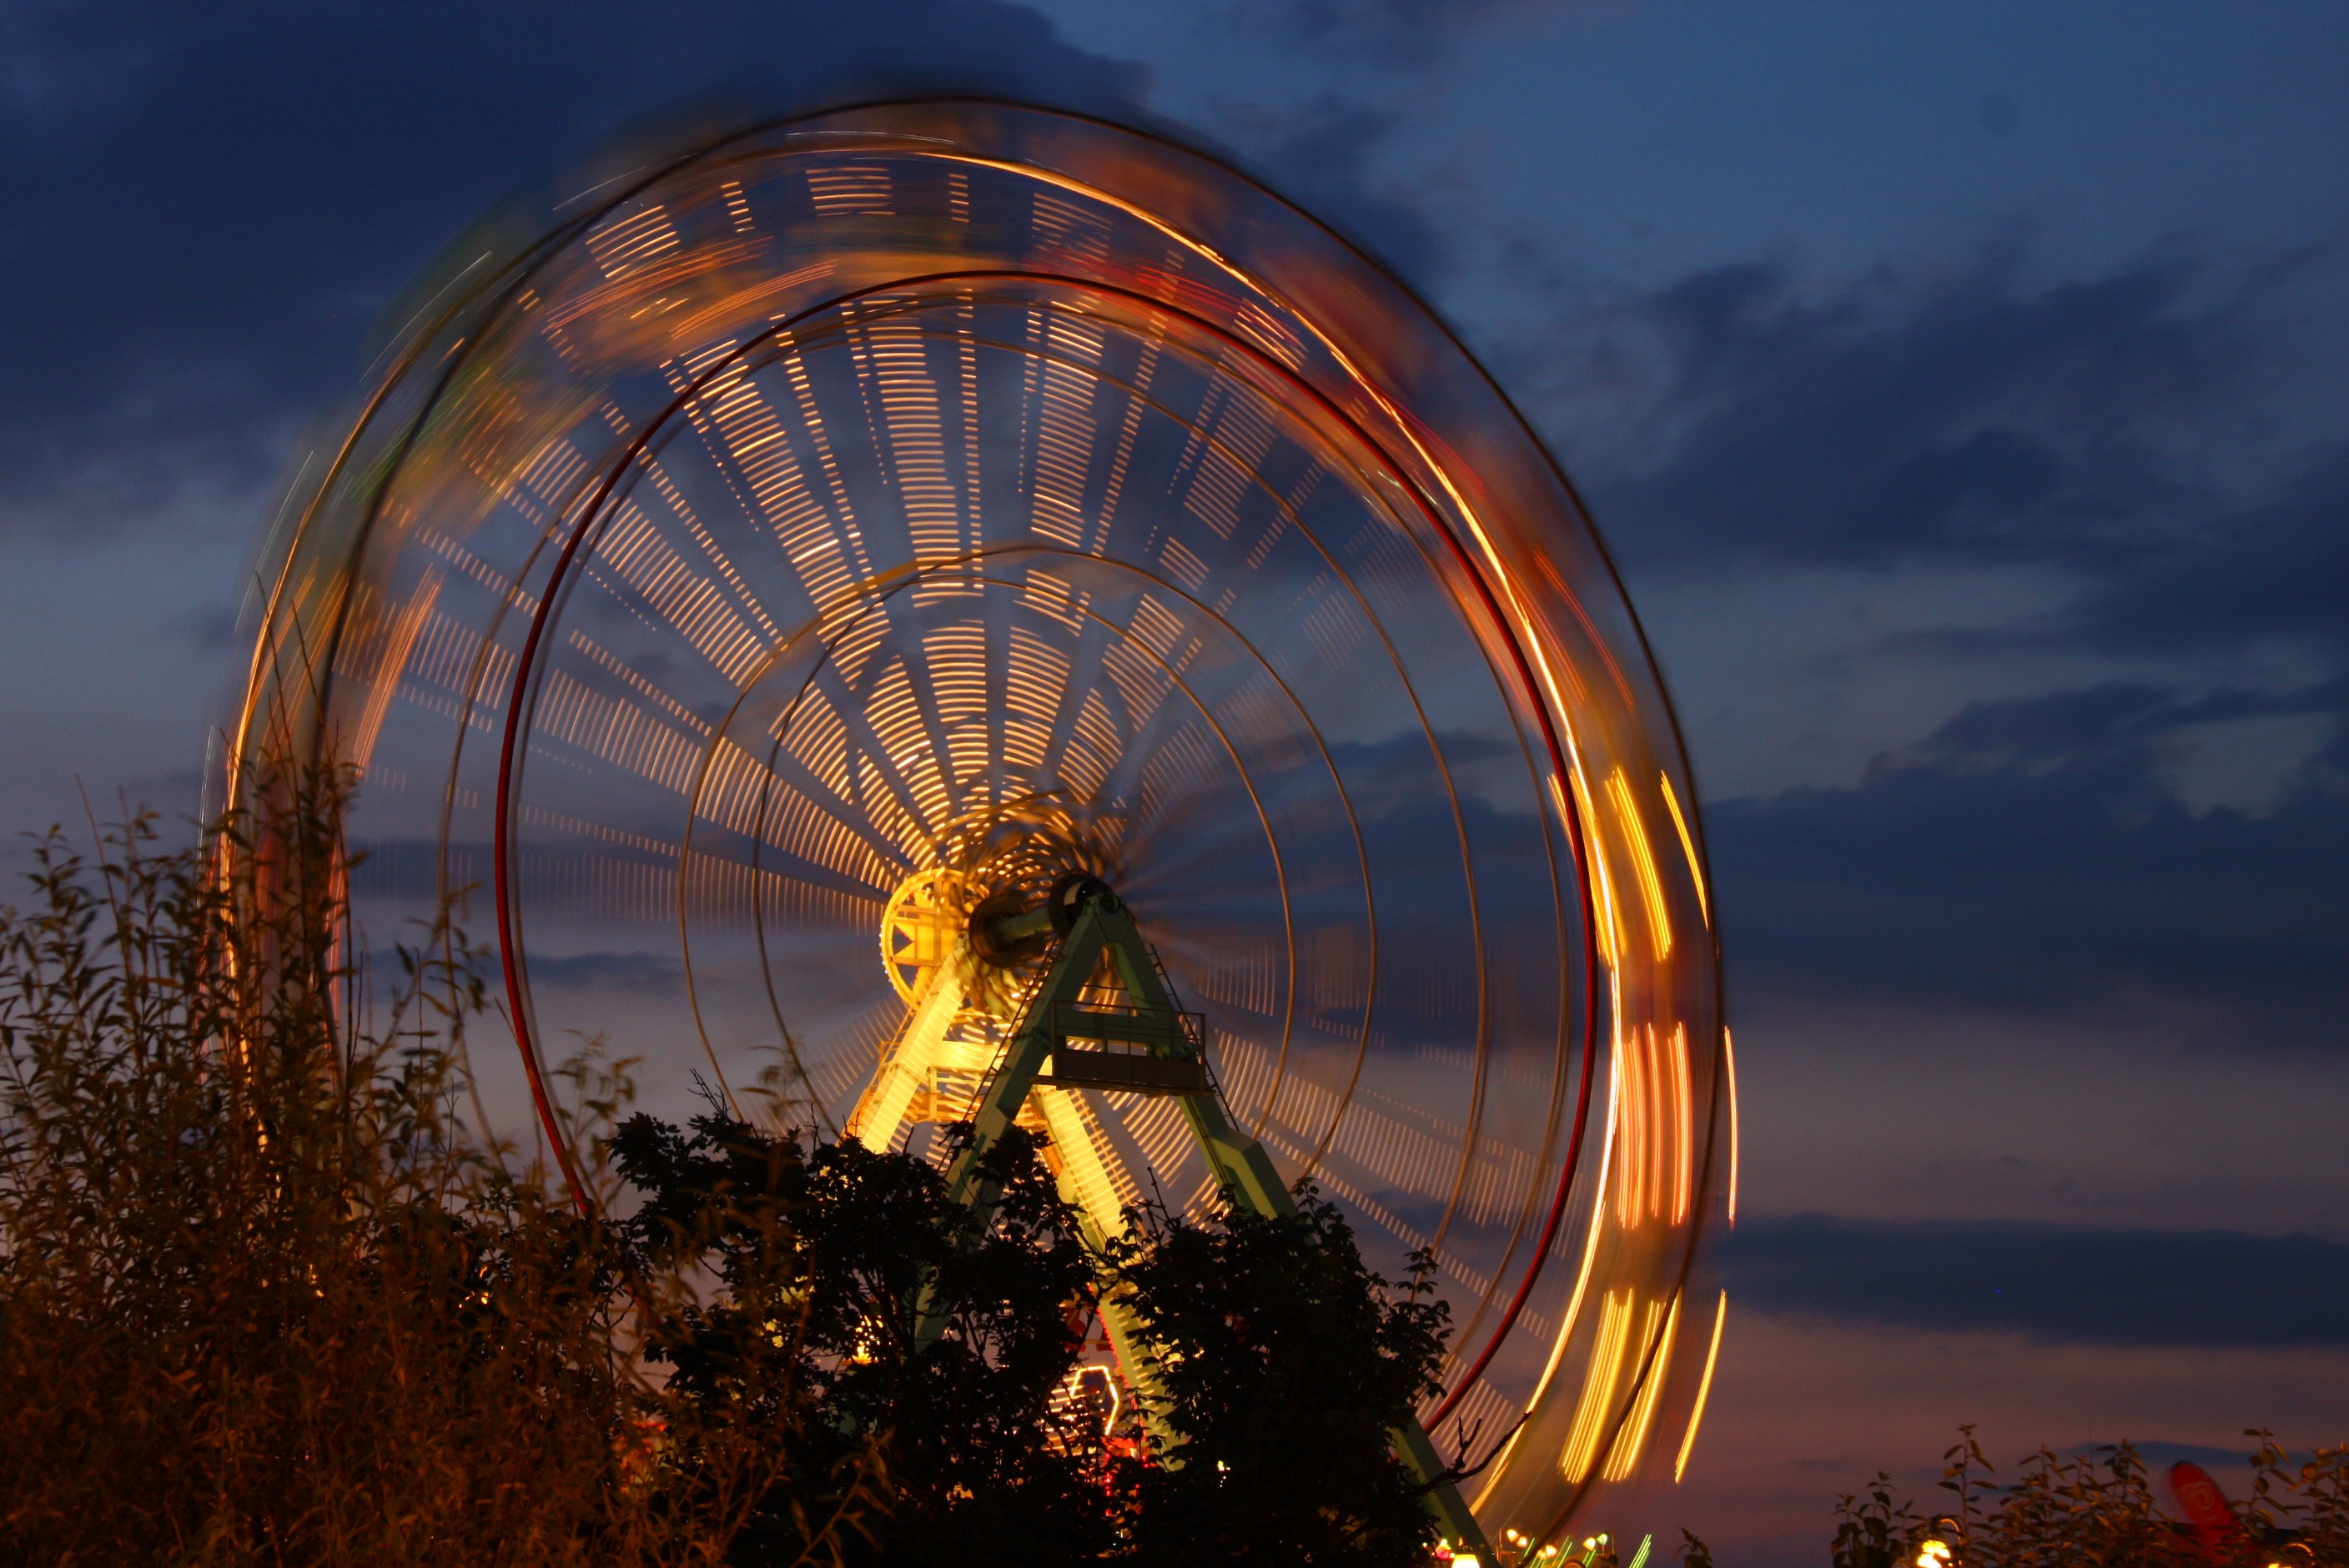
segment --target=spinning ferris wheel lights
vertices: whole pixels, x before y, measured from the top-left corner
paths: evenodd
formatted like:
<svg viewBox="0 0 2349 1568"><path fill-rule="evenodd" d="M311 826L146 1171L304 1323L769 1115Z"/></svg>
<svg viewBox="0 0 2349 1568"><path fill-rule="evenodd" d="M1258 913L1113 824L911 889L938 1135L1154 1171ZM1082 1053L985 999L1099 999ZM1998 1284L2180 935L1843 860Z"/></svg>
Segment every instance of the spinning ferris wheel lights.
<svg viewBox="0 0 2349 1568"><path fill-rule="evenodd" d="M682 1114L698 1074L738 1100L768 1078L781 1118L954 1166L945 1128L993 1116L1041 1130L1070 1202L1102 1229L1145 1191L1203 1205L1231 1180L1277 1202L1297 1179L1317 1182L1388 1274L1424 1249L1454 1308L1454 1356L1423 1426L1514 1434L1463 1505L1545 1544L1579 1520L1640 1508L1687 1468L1723 1315L1692 1270L1733 1191L1733 1101L1700 833L1670 712L1620 590L1577 501L1513 411L1422 305L1322 228L1226 168L1095 121L998 105L932 101L852 108L631 155L629 174L521 214L436 274L346 437L316 456L264 558L252 678L223 748L232 799L273 748L361 769L354 916L379 933L470 889L494 918L507 1051L474 1045L484 1115L572 1157L542 1092L549 1052L594 1036L638 1058L647 1109Z"/></svg>

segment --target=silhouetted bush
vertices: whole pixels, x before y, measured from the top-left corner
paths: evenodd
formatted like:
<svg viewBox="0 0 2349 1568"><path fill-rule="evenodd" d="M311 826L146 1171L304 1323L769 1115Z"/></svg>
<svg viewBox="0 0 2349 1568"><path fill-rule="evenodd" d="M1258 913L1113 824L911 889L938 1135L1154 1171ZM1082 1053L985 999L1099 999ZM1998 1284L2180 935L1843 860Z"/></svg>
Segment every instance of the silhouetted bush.
<svg viewBox="0 0 2349 1568"><path fill-rule="evenodd" d="M2022 1461L2014 1480L2000 1486L1969 1427L1944 1456L1943 1489L1951 1505L1927 1515L1896 1496L1884 1473L1861 1493L1841 1498L1830 1558L1835 1568L1889 1568L1919 1563L1927 1542L1940 1542L1945 1550L1932 1553L1955 1568L2251 1568L2275 1563L2337 1568L2349 1563L2349 1448L2323 1449L2296 1463L2261 1429L2249 1432L2261 1445L2251 1457L2249 1497L2235 1508L2234 1539L2205 1542L2167 1512L2138 1454L2129 1443L2101 1445L2087 1455L2063 1455L2043 1448Z"/></svg>
<svg viewBox="0 0 2349 1568"><path fill-rule="evenodd" d="M1392 1459L1388 1437L1436 1386L1449 1310L1427 1290L1428 1257L1400 1288L1366 1269L1342 1214L1308 1189L1294 1217L1270 1218L1229 1206L1204 1226L1147 1211L1128 1240L1111 1243L1117 1278L1135 1316L1164 1352L1161 1400L1165 1426L1181 1436L1162 1462L1133 1470L1138 1560L1154 1567L1229 1561L1399 1568L1426 1563L1434 1537L1421 1485Z"/></svg>
<svg viewBox="0 0 2349 1568"><path fill-rule="evenodd" d="M1385 1436L1430 1387L1444 1326L1419 1276L1399 1289L1368 1273L1340 1216L1308 1191L1293 1221L1230 1213L1201 1225L1151 1215L1107 1260L1089 1255L1031 1141L1016 1134L989 1154L1003 1200L981 1230L920 1161L754 1129L719 1105L685 1130L626 1113L626 1071L585 1056L561 1072L593 1202L574 1205L557 1182L465 1125L464 1029L482 1004L478 957L443 915L378 996L348 932L339 778L271 780L265 818L231 818L197 848L168 851L136 817L82 855L54 832L38 845L30 901L0 912L0 1561L51 1563L1016 1563L1271 1562L1381 1568L1423 1561L1434 1532ZM1140 1459L1058 1402L1104 1279L1164 1341L1163 1425L1181 1438Z"/></svg>
<svg viewBox="0 0 2349 1568"><path fill-rule="evenodd" d="M714 1561L776 1471L778 1455L726 1429L693 1432L695 1470L685 1485L664 1457L691 1408L639 1374L614 1238L471 1136L457 1117L463 1022L480 998L460 942L434 932L377 1006L347 954L339 779L286 781L267 820L231 820L203 847L166 853L143 817L127 821L86 858L54 833L39 845L31 901L0 913L0 1555L39 1563L592 1563Z"/></svg>
<svg viewBox="0 0 2349 1568"><path fill-rule="evenodd" d="M1095 1267L1030 1140L1017 1129L987 1157L1002 1199L981 1233L929 1164L847 1140L805 1147L797 1136L763 1133L716 1107L684 1131L639 1114L620 1128L614 1147L618 1171L645 1201L626 1229L647 1275L698 1269L720 1288L654 1312L645 1338L647 1358L673 1368L667 1388L686 1417L670 1460L681 1477L696 1474L707 1433L741 1434L782 1457L736 1546L740 1561L792 1562L806 1539L823 1534L847 1563L1028 1564L1095 1562L1122 1552L1129 1521L1099 1436L1055 1408L1054 1398L1077 1359ZM859 1482L871 1480L875 1446L885 1459L886 1510L860 1507Z"/></svg>

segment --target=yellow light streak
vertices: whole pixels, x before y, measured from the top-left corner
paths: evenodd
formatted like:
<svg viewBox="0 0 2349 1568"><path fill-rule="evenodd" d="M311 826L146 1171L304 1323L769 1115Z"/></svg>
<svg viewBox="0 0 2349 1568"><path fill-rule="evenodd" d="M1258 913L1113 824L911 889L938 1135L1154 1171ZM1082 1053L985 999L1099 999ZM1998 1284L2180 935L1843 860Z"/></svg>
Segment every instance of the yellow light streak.
<svg viewBox="0 0 2349 1568"><path fill-rule="evenodd" d="M665 207L656 203L586 235L585 242L607 278L619 278L653 259L678 247L678 234Z"/></svg>
<svg viewBox="0 0 2349 1568"><path fill-rule="evenodd" d="M621 502L610 529L598 542L593 557L634 590L730 683L739 686L767 652L767 640L743 621L714 583L673 549L647 513L632 499Z"/></svg>
<svg viewBox="0 0 2349 1568"><path fill-rule="evenodd" d="M843 1128L874 1152L885 1152L892 1146L916 1094L929 1087L948 1048L947 1035L962 1000L956 964L947 961L932 970L896 1036L885 1045L883 1058Z"/></svg>
<svg viewBox="0 0 2349 1568"><path fill-rule="evenodd" d="M1006 702L1009 711L1028 717L1050 727L1061 714L1071 686L1071 662L1067 653L1025 627L1014 626L1008 640ZM1114 756L1114 732L1094 738L1110 743Z"/></svg>
<svg viewBox="0 0 2349 1568"><path fill-rule="evenodd" d="M1547 1394L1561 1367L1591 1282L1604 1222L1603 1196L1586 1231L1580 1267L1548 1359L1532 1397L1524 1406L1527 1413L1545 1408ZM1609 1072L1609 1099L1595 1191L1604 1195L1615 1163L1621 1088L1619 1076ZM1490 1465L1486 1484L1472 1505L1472 1510L1482 1507L1509 1470L1509 1460L1526 1427L1520 1425ZM1610 1012L1619 1051L1621 991L1619 975L1609 970Z"/></svg>
<svg viewBox="0 0 2349 1568"><path fill-rule="evenodd" d="M812 603L821 603L854 579L864 563L844 559L841 538L822 501L817 499L776 411L741 366L736 365L717 373L685 410L691 424L734 462ZM823 456L829 459L807 391L801 384L802 408ZM797 386L805 380L797 355L788 360ZM731 342L719 346L731 353Z"/></svg>
<svg viewBox="0 0 2349 1568"><path fill-rule="evenodd" d="M1041 1114L1059 1168L1057 1184L1064 1200L1088 1218L1105 1238L1125 1234L1123 1212L1133 1183L1075 1092L1039 1085L1030 1090L1031 1099Z"/></svg>
<svg viewBox="0 0 2349 1568"><path fill-rule="evenodd" d="M1568 1481L1578 1484L1588 1476L1595 1460L1605 1416L1619 1373L1636 1300L1633 1291L1609 1291L1602 1298L1600 1319L1586 1378L1569 1436L1560 1458L1560 1470Z"/></svg>
<svg viewBox="0 0 2349 1568"><path fill-rule="evenodd" d="M1064 780L1084 797L1097 793L1123 754L1123 741L1099 691L1088 691L1081 706L1062 756L1061 769Z"/></svg>
<svg viewBox="0 0 2349 1568"><path fill-rule="evenodd" d="M1673 1480L1676 1484L1682 1480L1705 1409L1725 1324L1727 1295L1724 1288L1720 1294L1715 1324L1690 1418L1675 1463Z"/></svg>
<svg viewBox="0 0 2349 1568"><path fill-rule="evenodd" d="M893 215L891 170L885 164L838 164L812 166L805 173L812 202L819 216Z"/></svg>
<svg viewBox="0 0 2349 1568"><path fill-rule="evenodd" d="M1031 336L1046 356L1034 374L1037 380L1031 483L1035 502L1030 524L1036 532L1072 550L1083 549L1088 515L1084 502L1098 444L1093 406L1102 379L1097 369L1107 337L1101 328L1057 311L1031 312Z"/></svg>
<svg viewBox="0 0 2349 1568"><path fill-rule="evenodd" d="M581 632L574 629L567 637L568 645L607 670L654 703L671 718L707 737L712 730L709 723L625 661Z"/></svg>
<svg viewBox="0 0 2349 1568"><path fill-rule="evenodd" d="M895 774L932 823L943 822L949 815L947 792L910 671L901 659L893 657L865 701L865 715ZM900 840L906 849L915 847L912 840Z"/></svg>
<svg viewBox="0 0 2349 1568"><path fill-rule="evenodd" d="M1210 570L1206 562L1177 539L1170 535L1163 541L1160 551L1160 562L1190 593L1198 593L1204 590Z"/></svg>
<svg viewBox="0 0 2349 1568"><path fill-rule="evenodd" d="M1101 553L1113 524L1159 356L1164 332L1163 317L1145 345L1128 389L1127 405L1116 448L1112 459L1104 492L1094 523L1092 553Z"/></svg>
<svg viewBox="0 0 2349 1568"><path fill-rule="evenodd" d="M769 768L730 738L720 738L706 752L701 777L694 791L695 816L751 837L761 830L761 814L779 779Z"/></svg>
<svg viewBox="0 0 2349 1568"><path fill-rule="evenodd" d="M1667 1049L1674 1114L1672 1125L1674 1130L1672 1222L1677 1225L1686 1222L1691 1203L1693 1167L1693 1123L1687 1031L1684 1024L1675 1024Z"/></svg>
<svg viewBox="0 0 2349 1568"><path fill-rule="evenodd" d="M402 608L390 625L350 751L352 762L361 770L367 769L421 631L429 620L441 586L442 575L437 566L428 566L409 603Z"/></svg>
<svg viewBox="0 0 2349 1568"><path fill-rule="evenodd" d="M1111 643L1101 655L1101 666L1117 691L1127 710L1129 727L1137 731L1145 727L1173 685L1162 667L1126 642Z"/></svg>
<svg viewBox="0 0 2349 1568"><path fill-rule="evenodd" d="M1661 879L1650 841L1626 775L1619 767L1609 772L1604 787L1619 822L1648 914L1653 945L1659 961L1669 957L1672 944L1672 931Z"/></svg>
<svg viewBox="0 0 2349 1568"><path fill-rule="evenodd" d="M1647 1363L1646 1375L1602 1470L1602 1479L1611 1482L1628 1480L1642 1451L1671 1366L1671 1360L1680 1314L1682 1297L1677 1292L1669 1304L1651 1303L1644 1315L1639 1345L1650 1343L1660 1310L1663 1318L1661 1334L1653 1338L1654 1349Z"/></svg>
<svg viewBox="0 0 2349 1568"><path fill-rule="evenodd" d="M1700 905L1701 914L1709 927L1710 918L1707 887L1690 829L1669 775L1659 773L1662 795L1680 840Z"/></svg>
<svg viewBox="0 0 2349 1568"><path fill-rule="evenodd" d="M949 470L939 389L929 367L926 334L909 322L885 320L851 328L851 352L879 397L890 470L901 500L903 513L916 561L957 557L978 542L964 536L958 493Z"/></svg>
<svg viewBox="0 0 2349 1568"><path fill-rule="evenodd" d="M988 676L989 655L988 629L982 621L965 621L935 627L922 636L923 655L940 724L952 727L984 715L990 707Z"/></svg>
<svg viewBox="0 0 2349 1568"><path fill-rule="evenodd" d="M843 553L856 578L869 577L872 569L865 558L851 498L818 402L804 356L797 352L784 356L781 362L830 495L837 526L832 548ZM812 595L819 604L827 602L828 592Z"/></svg>
<svg viewBox="0 0 2349 1568"><path fill-rule="evenodd" d="M693 314L678 318L669 325L672 337L680 344L698 342L704 334L721 324L742 320L762 306L772 304L804 284L833 275L834 265L826 259L774 275L727 294ZM703 364L709 363L706 356L696 356Z"/></svg>
<svg viewBox="0 0 2349 1568"><path fill-rule="evenodd" d="M1733 1045L1731 1030L1725 1025L1723 1029L1723 1057L1726 1069L1731 1127L1729 1177L1727 1198L1727 1219L1733 1227L1736 1219L1740 1161L1740 1136L1738 1098Z"/></svg>
<svg viewBox="0 0 2349 1568"><path fill-rule="evenodd" d="M551 740L579 748L678 794L686 792L694 779L701 747L654 717L637 704L595 692L558 667L548 675L536 717L536 732Z"/></svg>
<svg viewBox="0 0 2349 1568"><path fill-rule="evenodd" d="M1590 855L1590 867L1596 874L1596 943L1601 961L1611 972L1619 968L1628 941L1613 894L1612 882L1603 852ZM1584 778L1578 768L1569 779L1586 829L1586 841L1595 846L1601 841L1600 823Z"/></svg>
<svg viewBox="0 0 2349 1568"><path fill-rule="evenodd" d="M1256 400L1224 382L1209 394L1215 407L1201 433L1199 456L1190 476L1184 504L1186 511L1207 525L1219 539L1229 541L1237 526L1239 508L1257 486L1264 458L1271 449L1278 434Z"/></svg>

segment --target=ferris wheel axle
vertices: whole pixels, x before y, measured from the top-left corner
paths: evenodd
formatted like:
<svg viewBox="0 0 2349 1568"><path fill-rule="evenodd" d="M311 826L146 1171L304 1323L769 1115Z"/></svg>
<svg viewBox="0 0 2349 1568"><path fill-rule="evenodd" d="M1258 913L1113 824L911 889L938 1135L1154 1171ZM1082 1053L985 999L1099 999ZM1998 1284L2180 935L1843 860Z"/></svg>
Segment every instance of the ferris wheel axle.
<svg viewBox="0 0 2349 1568"><path fill-rule="evenodd" d="M973 910L967 928L972 952L980 960L1004 968L1039 955L1052 938L1067 938L1086 903L1100 901L1112 913L1124 907L1108 883L1092 873L1071 871L1058 879L1042 900L1031 907L1022 907L1022 894L1015 888L983 900Z"/></svg>

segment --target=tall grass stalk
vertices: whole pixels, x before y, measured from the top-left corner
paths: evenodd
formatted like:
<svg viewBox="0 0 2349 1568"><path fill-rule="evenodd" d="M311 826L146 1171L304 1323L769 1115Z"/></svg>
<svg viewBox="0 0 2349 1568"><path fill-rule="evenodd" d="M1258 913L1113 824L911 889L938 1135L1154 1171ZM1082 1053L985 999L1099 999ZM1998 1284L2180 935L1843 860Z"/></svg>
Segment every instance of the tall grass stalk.
<svg viewBox="0 0 2349 1568"><path fill-rule="evenodd" d="M347 941L341 778L313 775L277 779L265 816L232 816L194 849L166 850L149 818L133 815L82 850L54 832L36 845L29 899L0 913L0 1560L49 1563L697 1563L719 1561L783 1461L773 1421L753 1430L680 1404L647 1373L631 1338L641 1303L682 1300L693 1282L630 1272L607 1227L464 1123L463 1031L481 999L471 954L443 916L376 996ZM877 1466L867 1464L795 1543L802 1562L829 1562L879 1492Z"/></svg>

